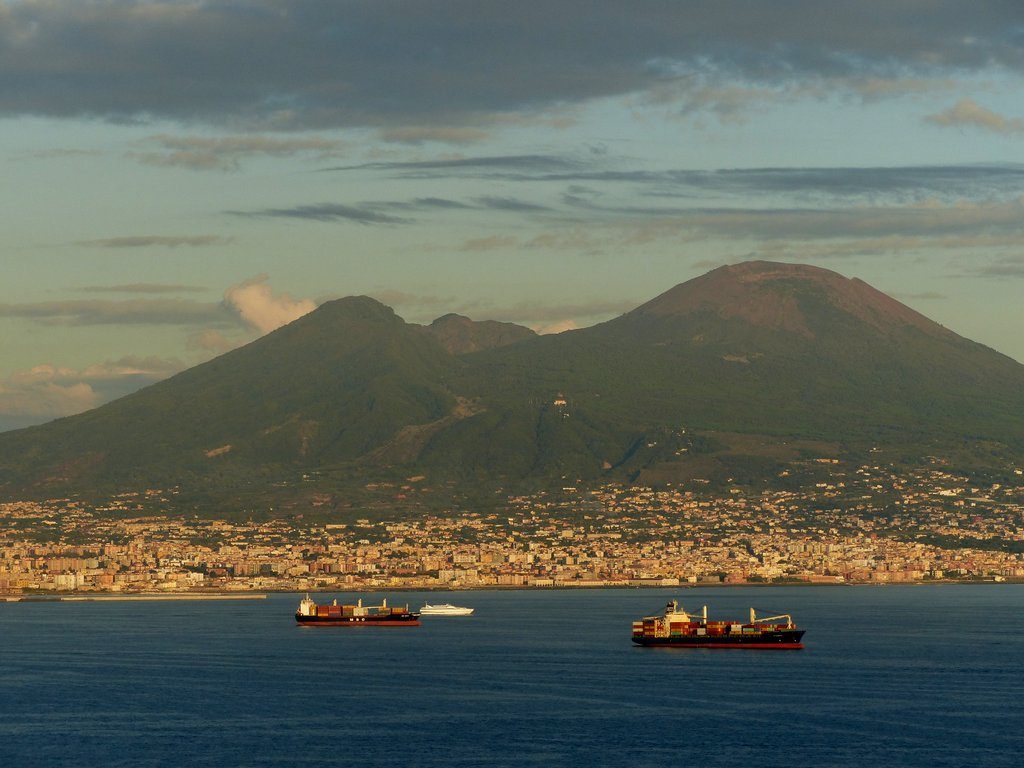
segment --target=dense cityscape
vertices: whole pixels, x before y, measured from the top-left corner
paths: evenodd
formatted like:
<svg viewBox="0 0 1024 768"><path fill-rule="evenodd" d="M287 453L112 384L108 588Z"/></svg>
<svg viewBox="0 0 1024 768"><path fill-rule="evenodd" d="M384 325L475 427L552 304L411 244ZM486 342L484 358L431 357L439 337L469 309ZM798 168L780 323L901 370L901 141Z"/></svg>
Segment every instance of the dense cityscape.
<svg viewBox="0 0 1024 768"><path fill-rule="evenodd" d="M255 523L152 514L153 507L171 503L175 492L154 489L120 494L100 505L69 499L11 502L0 505L0 592L11 595L45 592L152 593L421 588L668 586L692 584L797 583L836 584L910 582L944 580L991 581L1024 580L1024 480L1021 469L1011 470L1016 482L976 485L940 466L910 471L866 465L845 472L836 466L829 480L793 491L701 490L700 482L659 489L608 485L593 489L566 487L555 493L510 496L499 511L425 515L407 519L357 519L346 523L304 522L302 514ZM414 492L416 477L393 488L397 497Z"/></svg>

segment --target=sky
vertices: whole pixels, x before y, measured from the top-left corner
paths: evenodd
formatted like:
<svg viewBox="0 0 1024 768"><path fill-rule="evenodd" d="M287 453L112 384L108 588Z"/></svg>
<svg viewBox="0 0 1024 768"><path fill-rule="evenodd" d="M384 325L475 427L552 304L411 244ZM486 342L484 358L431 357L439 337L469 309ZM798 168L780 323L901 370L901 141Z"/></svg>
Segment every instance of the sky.
<svg viewBox="0 0 1024 768"><path fill-rule="evenodd" d="M604 321L720 264L762 259L812 264L861 278L962 335L1024 362L1024 3L1010 1L896 0L823 3L819 0L605 1L315 0L0 0L0 431L81 412L257 338L334 297L373 295L413 323L452 313L517 322L548 334Z"/></svg>

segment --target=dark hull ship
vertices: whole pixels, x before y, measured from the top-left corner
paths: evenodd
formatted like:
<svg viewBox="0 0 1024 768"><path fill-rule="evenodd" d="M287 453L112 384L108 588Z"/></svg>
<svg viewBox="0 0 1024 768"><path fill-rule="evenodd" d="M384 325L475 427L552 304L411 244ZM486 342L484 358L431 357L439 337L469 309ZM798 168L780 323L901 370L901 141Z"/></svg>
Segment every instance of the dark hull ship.
<svg viewBox="0 0 1024 768"><path fill-rule="evenodd" d="M675 600L669 602L662 615L650 616L634 622L632 626L632 643L644 646L691 648L752 649L803 649L802 638L805 632L797 627L789 614L759 618L751 607L748 622L726 621L708 621L706 605L700 616L688 614Z"/></svg>
<svg viewBox="0 0 1024 768"><path fill-rule="evenodd" d="M355 605L338 605L337 600L328 605L319 605L307 595L300 603L294 618L298 624L306 626L420 626L419 614L410 611L408 605L404 607L389 607L385 598L380 606L363 606L361 598Z"/></svg>

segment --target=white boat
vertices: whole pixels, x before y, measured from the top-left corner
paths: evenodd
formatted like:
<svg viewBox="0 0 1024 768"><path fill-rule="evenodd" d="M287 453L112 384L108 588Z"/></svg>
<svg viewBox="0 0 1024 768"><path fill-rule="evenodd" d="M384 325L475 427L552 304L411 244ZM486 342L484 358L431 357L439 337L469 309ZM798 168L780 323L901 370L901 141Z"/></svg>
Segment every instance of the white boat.
<svg viewBox="0 0 1024 768"><path fill-rule="evenodd" d="M461 607L449 604L440 604L436 605L426 604L419 611L421 616L435 615L442 616L466 616L473 613L474 608Z"/></svg>

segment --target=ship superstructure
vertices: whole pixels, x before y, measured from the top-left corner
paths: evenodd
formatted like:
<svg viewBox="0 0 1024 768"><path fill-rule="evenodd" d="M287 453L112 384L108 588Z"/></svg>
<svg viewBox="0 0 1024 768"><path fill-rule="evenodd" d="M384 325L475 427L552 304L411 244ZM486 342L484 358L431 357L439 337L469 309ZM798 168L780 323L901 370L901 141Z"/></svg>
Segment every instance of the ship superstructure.
<svg viewBox="0 0 1024 768"><path fill-rule="evenodd" d="M386 597L379 606L364 606L361 598L353 605L339 605L336 599L329 605L319 605L307 595L300 602L294 618L299 624L315 626L419 626L419 614L409 610L409 606L400 607L388 606Z"/></svg>
<svg viewBox="0 0 1024 768"><path fill-rule="evenodd" d="M700 615L687 613L675 599L667 604L663 614L645 617L632 623L632 641L638 645L652 646L713 648L786 649L803 649L802 638L805 632L797 627L789 614L761 617L751 607L748 622L726 621L709 621L706 605Z"/></svg>

